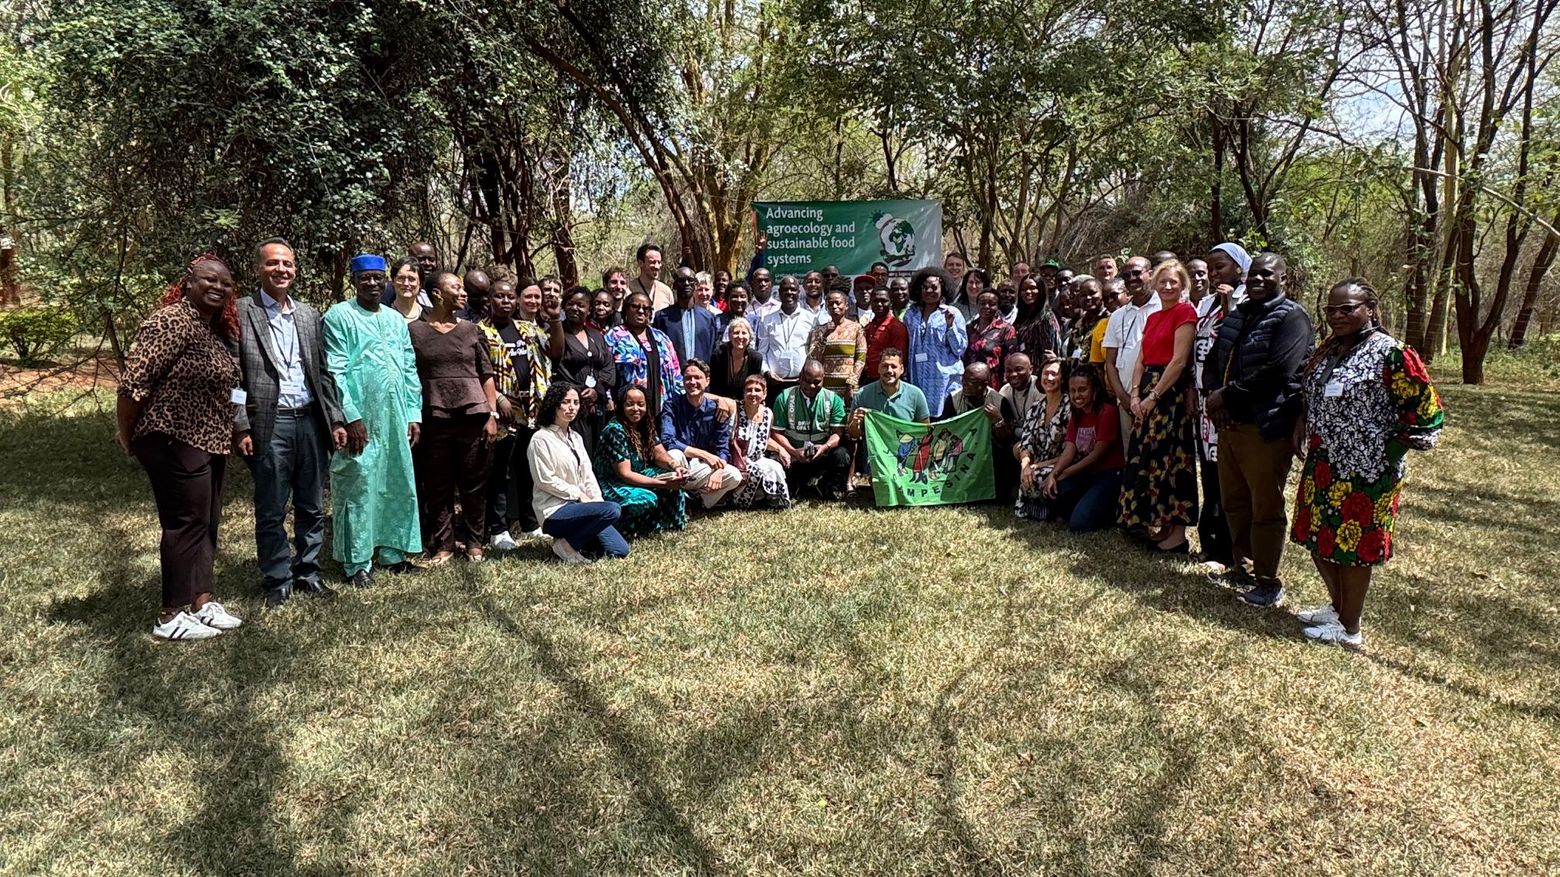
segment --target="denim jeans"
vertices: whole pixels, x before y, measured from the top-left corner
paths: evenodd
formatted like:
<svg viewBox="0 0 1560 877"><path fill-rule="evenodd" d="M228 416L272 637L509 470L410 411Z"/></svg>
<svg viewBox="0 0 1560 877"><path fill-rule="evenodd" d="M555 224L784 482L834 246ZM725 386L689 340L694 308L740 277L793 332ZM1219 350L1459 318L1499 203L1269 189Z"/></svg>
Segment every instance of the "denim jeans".
<svg viewBox="0 0 1560 877"><path fill-rule="evenodd" d="M571 502L551 513L542 525L543 532L555 538L566 539L579 553L590 556L628 557L630 546L614 526L621 514L620 505L610 502Z"/></svg>
<svg viewBox="0 0 1560 877"><path fill-rule="evenodd" d="M1065 478L1057 482L1057 494L1050 507L1057 516L1067 520L1069 529L1074 532L1088 532L1110 528L1116 522L1122 472L1118 469L1084 473Z"/></svg>
<svg viewBox="0 0 1560 877"><path fill-rule="evenodd" d="M325 533L324 488L331 455L319 410L312 408L294 412L278 411L268 447L257 447L247 460L255 485L255 528L258 564L265 589L276 588L295 580L320 581L319 561ZM286 525L286 514L289 497L292 501L294 534L290 551Z"/></svg>

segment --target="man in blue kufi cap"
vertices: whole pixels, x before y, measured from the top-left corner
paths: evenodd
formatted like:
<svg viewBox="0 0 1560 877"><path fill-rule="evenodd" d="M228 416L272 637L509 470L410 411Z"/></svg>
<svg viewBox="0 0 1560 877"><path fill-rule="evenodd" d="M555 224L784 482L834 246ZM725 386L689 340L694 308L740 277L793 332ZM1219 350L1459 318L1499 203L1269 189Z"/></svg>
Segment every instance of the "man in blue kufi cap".
<svg viewBox="0 0 1560 877"><path fill-rule="evenodd" d="M376 550L381 564L393 572L416 572L406 556L422 551L411 448L419 439L422 397L410 335L402 315L380 303L387 284L387 265L383 256L362 253L351 260L350 269L355 298L332 306L323 319L326 365L338 384L347 433L347 447L332 458L333 551L352 585L361 587L373 584L371 569Z"/></svg>

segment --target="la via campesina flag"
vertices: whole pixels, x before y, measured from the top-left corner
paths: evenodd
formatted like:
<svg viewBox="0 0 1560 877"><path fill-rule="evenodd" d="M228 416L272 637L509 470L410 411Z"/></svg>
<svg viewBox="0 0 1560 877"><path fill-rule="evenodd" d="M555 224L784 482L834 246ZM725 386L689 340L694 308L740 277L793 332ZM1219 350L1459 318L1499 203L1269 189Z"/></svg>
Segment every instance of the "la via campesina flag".
<svg viewBox="0 0 1560 877"><path fill-rule="evenodd" d="M955 418L927 424L898 419L879 412L867 412L864 429L876 506L909 506L962 503L993 499L995 495L993 470L991 422L982 410L977 408Z"/></svg>

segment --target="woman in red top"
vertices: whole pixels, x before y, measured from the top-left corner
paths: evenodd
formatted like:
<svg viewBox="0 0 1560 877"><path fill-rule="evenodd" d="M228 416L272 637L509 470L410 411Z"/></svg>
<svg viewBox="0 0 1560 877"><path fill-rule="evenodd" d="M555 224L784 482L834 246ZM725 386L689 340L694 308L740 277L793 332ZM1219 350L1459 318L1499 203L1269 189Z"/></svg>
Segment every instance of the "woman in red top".
<svg viewBox="0 0 1560 877"><path fill-rule="evenodd" d="M1066 520L1071 531L1080 532L1104 529L1113 523L1124 461L1121 446L1117 408L1111 402L1099 369L1089 364L1081 364L1072 371L1067 388L1071 407L1062 453L1039 487L1045 519ZM1035 473L1027 470L1023 476L1030 479Z"/></svg>
<svg viewBox="0 0 1560 877"><path fill-rule="evenodd" d="M1160 295L1162 308L1147 319L1130 402L1133 426L1120 498L1119 522L1129 533L1147 538L1150 549L1181 554L1189 553L1185 527L1197 521L1198 493L1195 465L1195 423L1187 392L1191 384L1190 363L1197 319L1196 308L1184 299L1191 285L1189 274L1179 260L1169 259L1155 268L1150 282Z"/></svg>
<svg viewBox="0 0 1560 877"><path fill-rule="evenodd" d="M867 340L867 357L861 380L863 385L878 378L879 362L883 351L889 349L908 350L908 334L903 322L894 315L890 293L886 288L878 288L871 295L871 307L875 317L862 327Z"/></svg>

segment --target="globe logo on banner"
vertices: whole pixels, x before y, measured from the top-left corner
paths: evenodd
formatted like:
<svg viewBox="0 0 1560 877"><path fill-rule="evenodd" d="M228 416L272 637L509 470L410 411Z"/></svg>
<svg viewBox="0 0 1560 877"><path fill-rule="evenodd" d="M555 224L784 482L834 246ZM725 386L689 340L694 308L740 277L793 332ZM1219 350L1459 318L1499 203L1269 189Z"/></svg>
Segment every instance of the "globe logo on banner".
<svg viewBox="0 0 1560 877"><path fill-rule="evenodd" d="M872 217L873 224L878 229L880 244L880 255L890 268L902 268L910 264L916 256L915 229L910 221L896 218L892 213L875 213Z"/></svg>
<svg viewBox="0 0 1560 877"><path fill-rule="evenodd" d="M939 202L912 200L880 200L876 201L754 202L755 231L767 242L759 254L760 264L778 276L835 266L842 275L853 276L869 273L873 264L882 261L893 275L907 276L919 269L940 264L943 244L942 210Z"/></svg>

